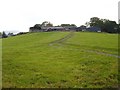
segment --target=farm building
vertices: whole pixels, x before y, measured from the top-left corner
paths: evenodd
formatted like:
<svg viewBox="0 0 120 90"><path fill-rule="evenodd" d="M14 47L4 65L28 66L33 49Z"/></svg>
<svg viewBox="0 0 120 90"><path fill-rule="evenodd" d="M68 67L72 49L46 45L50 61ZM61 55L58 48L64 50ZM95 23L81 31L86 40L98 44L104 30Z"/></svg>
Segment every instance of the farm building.
<svg viewBox="0 0 120 90"><path fill-rule="evenodd" d="M30 27L29 30L29 32L42 32L55 31L84 31L97 32L101 32L101 28L93 26L94 27L88 27L87 29L87 27L83 25L79 27L75 26L44 26L40 24L36 24L34 27Z"/></svg>
<svg viewBox="0 0 120 90"><path fill-rule="evenodd" d="M92 27L86 28L86 31L95 32L101 32L101 28L97 27L93 26L95 27Z"/></svg>
<svg viewBox="0 0 120 90"><path fill-rule="evenodd" d="M85 31L86 30L86 26L79 26L81 27L77 27L76 30L77 31Z"/></svg>
<svg viewBox="0 0 120 90"><path fill-rule="evenodd" d="M67 31L76 30L77 27L69 26L64 27L60 26L47 27L39 26L40 25L32 27L29 28L29 32L41 32L46 31L44 32L49 31Z"/></svg>
<svg viewBox="0 0 120 90"><path fill-rule="evenodd" d="M76 30L77 26L64 26L65 30L67 31Z"/></svg>
<svg viewBox="0 0 120 90"><path fill-rule="evenodd" d="M88 27L88 28L85 26L79 26L81 27L77 27L76 31L83 31L96 32L101 32L101 28L93 26L94 27Z"/></svg>
<svg viewBox="0 0 120 90"><path fill-rule="evenodd" d="M63 27L57 27L53 26L55 27L48 27L46 31L62 31L66 29Z"/></svg>

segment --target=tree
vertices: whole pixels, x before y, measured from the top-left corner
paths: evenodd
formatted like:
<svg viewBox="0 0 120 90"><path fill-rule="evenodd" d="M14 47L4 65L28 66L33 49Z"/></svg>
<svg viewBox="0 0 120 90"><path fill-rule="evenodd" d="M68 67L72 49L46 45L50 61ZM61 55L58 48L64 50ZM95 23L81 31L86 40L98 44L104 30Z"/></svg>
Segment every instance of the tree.
<svg viewBox="0 0 120 90"><path fill-rule="evenodd" d="M46 24L47 27L52 27L53 25L53 24L49 22L49 23Z"/></svg>
<svg viewBox="0 0 120 90"><path fill-rule="evenodd" d="M95 26L101 28L101 31L104 32L113 33L117 33L118 31L118 26L116 22L115 21L111 21L107 19L101 19L97 17L94 17L90 18L90 21L86 23L90 26Z"/></svg>
<svg viewBox="0 0 120 90"><path fill-rule="evenodd" d="M120 33L120 22L117 26L117 32Z"/></svg>
<svg viewBox="0 0 120 90"><path fill-rule="evenodd" d="M39 29L41 29L41 24L36 24L35 23L34 28Z"/></svg>
<svg viewBox="0 0 120 90"><path fill-rule="evenodd" d="M8 37L4 31L3 30L2 37L3 38L7 38Z"/></svg>
<svg viewBox="0 0 120 90"><path fill-rule="evenodd" d="M47 21L45 21L40 25L43 27L52 27L53 25L53 24Z"/></svg>
<svg viewBox="0 0 120 90"><path fill-rule="evenodd" d="M90 19L90 26L92 26L97 25L100 19L97 17L93 17L91 18Z"/></svg>
<svg viewBox="0 0 120 90"><path fill-rule="evenodd" d="M90 17L90 23L89 21L90 26L93 26L102 27L103 23L103 22L100 18L96 17L92 17L91 19Z"/></svg>
<svg viewBox="0 0 120 90"><path fill-rule="evenodd" d="M64 27L68 26L72 26L76 27L76 25L74 24L61 24L60 26Z"/></svg>
<svg viewBox="0 0 120 90"><path fill-rule="evenodd" d="M8 35L9 36L13 36L14 34L9 32Z"/></svg>
<svg viewBox="0 0 120 90"><path fill-rule="evenodd" d="M74 24L69 25L71 26L75 26L76 28L76 25Z"/></svg>
<svg viewBox="0 0 120 90"><path fill-rule="evenodd" d="M113 33L117 33L118 31L117 32L118 27L117 23L114 21L106 20L103 25L102 30L104 32Z"/></svg>
<svg viewBox="0 0 120 90"><path fill-rule="evenodd" d="M87 22L85 24L88 28L90 24L91 23Z"/></svg>
<svg viewBox="0 0 120 90"><path fill-rule="evenodd" d="M69 24L61 24L62 27L69 26L71 25Z"/></svg>

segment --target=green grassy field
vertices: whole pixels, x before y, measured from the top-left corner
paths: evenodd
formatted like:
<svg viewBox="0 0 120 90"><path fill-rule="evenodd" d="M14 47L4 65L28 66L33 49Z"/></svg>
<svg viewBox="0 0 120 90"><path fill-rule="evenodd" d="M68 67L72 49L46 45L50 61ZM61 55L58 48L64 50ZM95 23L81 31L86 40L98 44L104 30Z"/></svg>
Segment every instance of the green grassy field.
<svg viewBox="0 0 120 90"><path fill-rule="evenodd" d="M117 87L118 83L117 77L118 75L118 56L117 58L118 50L118 35L116 34L99 33L83 32L41 32L39 33L32 33L3 39L3 53L2 51L3 57L2 65L3 71L3 79L2 83L4 88L16 87L17 88L92 88Z"/></svg>
<svg viewBox="0 0 120 90"><path fill-rule="evenodd" d="M0 90L2 87L2 39L0 39Z"/></svg>

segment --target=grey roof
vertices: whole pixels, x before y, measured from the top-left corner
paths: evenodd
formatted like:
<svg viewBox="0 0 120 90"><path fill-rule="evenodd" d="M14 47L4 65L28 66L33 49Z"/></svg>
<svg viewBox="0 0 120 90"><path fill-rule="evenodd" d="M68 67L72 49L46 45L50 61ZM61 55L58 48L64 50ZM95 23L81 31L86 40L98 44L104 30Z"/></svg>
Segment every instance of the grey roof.
<svg viewBox="0 0 120 90"><path fill-rule="evenodd" d="M46 29L64 29L64 27L49 27Z"/></svg>

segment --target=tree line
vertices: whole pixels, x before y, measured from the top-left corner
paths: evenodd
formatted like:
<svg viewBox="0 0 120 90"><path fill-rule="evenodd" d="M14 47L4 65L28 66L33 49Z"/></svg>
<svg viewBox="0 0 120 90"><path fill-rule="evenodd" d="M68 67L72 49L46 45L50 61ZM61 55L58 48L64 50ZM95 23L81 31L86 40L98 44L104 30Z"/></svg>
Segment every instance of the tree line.
<svg viewBox="0 0 120 90"><path fill-rule="evenodd" d="M90 27L95 26L100 27L102 32L113 33L120 33L120 23L118 24L114 21L113 21L106 19L101 19L97 17L92 17L92 19L91 17L89 22L86 22L86 26L92 26Z"/></svg>

